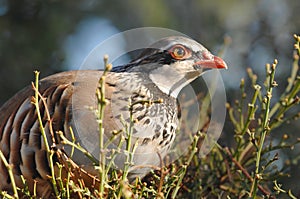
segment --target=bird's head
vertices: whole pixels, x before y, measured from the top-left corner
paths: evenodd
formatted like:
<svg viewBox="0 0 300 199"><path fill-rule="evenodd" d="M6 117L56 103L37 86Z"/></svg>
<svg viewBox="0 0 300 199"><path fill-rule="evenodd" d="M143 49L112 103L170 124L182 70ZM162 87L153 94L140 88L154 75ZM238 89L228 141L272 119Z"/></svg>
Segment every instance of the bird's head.
<svg viewBox="0 0 300 199"><path fill-rule="evenodd" d="M226 63L219 57L212 54L203 46L197 42L189 38L181 36L172 36L160 40L143 50L139 57L133 60L130 64L115 68L114 71L131 72L138 72L147 73L152 81L165 93L176 97L183 87L202 74L205 69L226 69L227 67Z"/></svg>

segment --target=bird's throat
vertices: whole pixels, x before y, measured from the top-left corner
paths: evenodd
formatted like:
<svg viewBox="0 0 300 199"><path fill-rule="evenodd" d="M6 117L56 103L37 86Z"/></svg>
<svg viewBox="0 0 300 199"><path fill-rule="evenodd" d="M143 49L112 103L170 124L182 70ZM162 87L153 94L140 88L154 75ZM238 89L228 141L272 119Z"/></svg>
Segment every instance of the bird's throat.
<svg viewBox="0 0 300 199"><path fill-rule="evenodd" d="M184 87L187 85L197 77L199 76L199 74L196 70L192 73L184 74L180 73L176 70L168 65L164 65L164 66L158 68L152 71L149 75L150 78L153 83L164 93L173 97L177 98L177 97L179 93L182 89Z"/></svg>

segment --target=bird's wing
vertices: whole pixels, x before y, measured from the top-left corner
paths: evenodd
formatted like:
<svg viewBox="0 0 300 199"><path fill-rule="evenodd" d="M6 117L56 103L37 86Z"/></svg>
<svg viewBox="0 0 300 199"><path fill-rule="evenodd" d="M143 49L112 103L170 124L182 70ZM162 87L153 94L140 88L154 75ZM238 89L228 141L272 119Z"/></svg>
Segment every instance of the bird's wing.
<svg viewBox="0 0 300 199"><path fill-rule="evenodd" d="M32 103L32 96L34 96L34 91L30 85L19 92L14 96L0 108L0 149L9 163L12 164L17 186L24 186L20 176L23 175L27 181L30 190L33 190L34 180L41 182L38 184L46 186L39 186L40 195L44 195L45 190L52 189L48 182L44 180L49 178L50 169L47 158L45 143L40 131L40 127L38 121L35 107ZM77 95L81 95L87 101L90 99L85 97L85 93L91 92L90 96L92 100L95 100L95 89L102 72L100 71L69 71L49 76L39 81L39 93L45 98L46 106L51 118L54 134L55 141L59 145L60 137L54 132L59 131L65 132L66 137L70 138L69 127L75 128L73 119L75 115L73 109L78 106L73 105ZM7 169L2 161L0 161L0 190L11 189L10 179L8 175ZM48 141L52 146L52 138L49 123L47 119L46 109L41 100L39 100L39 106ZM87 88L90 81L95 81L94 86L83 92L79 87ZM84 101L79 104L84 106Z"/></svg>

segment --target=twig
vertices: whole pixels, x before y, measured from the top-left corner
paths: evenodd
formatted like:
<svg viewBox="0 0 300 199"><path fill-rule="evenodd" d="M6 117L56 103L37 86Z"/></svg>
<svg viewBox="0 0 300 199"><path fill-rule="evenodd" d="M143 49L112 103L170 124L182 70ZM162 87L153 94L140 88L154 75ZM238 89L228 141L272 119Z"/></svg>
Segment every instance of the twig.
<svg viewBox="0 0 300 199"><path fill-rule="evenodd" d="M255 176L251 189L250 193L251 197L252 195L255 199L256 195L257 187L259 178L256 176L259 176L260 168L261 155L266 135L270 130L269 123L270 101L271 102L273 86L274 88L277 84L274 80L275 75L275 71L278 61L275 59L273 64L271 65L267 64L266 66L267 74L267 79L269 80L267 83L267 93L263 101L265 104L265 111L263 116L262 131L260 137L258 148L258 150L256 154Z"/></svg>
<svg viewBox="0 0 300 199"><path fill-rule="evenodd" d="M253 179L246 169L233 157L228 147L227 146L224 150L229 157L231 161L235 163L235 164L242 172L246 177L246 178L252 182L254 181ZM275 199L275 197L271 195L271 193L265 189L260 185L258 185L258 188L263 194L272 199Z"/></svg>
<svg viewBox="0 0 300 199"><path fill-rule="evenodd" d="M195 136L194 134L193 141L191 147L189 157L188 155L188 159L182 167L183 171L180 175L173 192L171 196L171 198L176 198L176 196L181 186L181 184L186 173L188 165L190 165L191 162L194 156L198 150L197 145L199 138L201 134L200 130Z"/></svg>
<svg viewBox="0 0 300 199"><path fill-rule="evenodd" d="M7 161L4 155L0 149L0 158L4 164L7 169L11 182L14 195L14 198L19 198L18 195L17 188L15 182L13 173L12 168L13 166L7 162Z"/></svg>
<svg viewBox="0 0 300 199"><path fill-rule="evenodd" d="M40 111L39 104L39 95L40 97L39 90L39 72L37 71L35 71L35 84L32 83L32 86L35 92L35 94L33 98L32 97L32 102L34 105L35 106L38 120L40 129L43 139L47 153L47 157L49 161L49 165L51 172L51 180L53 189L56 196L59 196L59 194L56 183L54 167L53 161L52 157L54 152L53 150L50 150L49 144L43 123L42 118ZM50 116L48 113L48 121L51 121ZM45 106L45 110L47 111L47 106ZM45 98L41 97L42 100L45 100L43 99Z"/></svg>
<svg viewBox="0 0 300 199"><path fill-rule="evenodd" d="M104 55L104 62L105 68L99 80L99 85L96 90L97 108L98 115L97 116L98 123L99 129L99 144L100 154L99 161L100 167L99 165L100 179L100 188L99 186L100 192L100 198L102 198L104 193L104 185L106 181L105 170L106 170L106 166L105 159L106 161L106 156L104 148L104 128L103 126L104 112L107 101L105 98L105 82L106 74L111 70L112 66L111 64L108 64L108 55Z"/></svg>

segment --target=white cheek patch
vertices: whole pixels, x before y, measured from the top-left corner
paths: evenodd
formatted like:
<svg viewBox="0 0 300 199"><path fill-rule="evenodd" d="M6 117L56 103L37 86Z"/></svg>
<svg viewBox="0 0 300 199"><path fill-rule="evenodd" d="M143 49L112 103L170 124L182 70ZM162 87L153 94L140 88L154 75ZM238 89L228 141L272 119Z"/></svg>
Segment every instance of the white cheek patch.
<svg viewBox="0 0 300 199"><path fill-rule="evenodd" d="M163 66L156 69L152 71L151 72L149 76L152 81L160 90L166 94L170 94L170 91L173 85L177 82L184 77L184 75L179 73L178 71L168 65L163 65Z"/></svg>
<svg viewBox="0 0 300 199"><path fill-rule="evenodd" d="M181 76L183 76L187 73L195 70L193 66L194 62L193 60L184 60L186 61L177 62L173 63L170 67L177 71L177 73L184 74Z"/></svg>
<svg viewBox="0 0 300 199"><path fill-rule="evenodd" d="M197 77L190 79L185 79L185 77L186 73L191 72L196 70L193 67L193 61L183 61L181 62L176 62L170 65L164 65L152 71L149 75L150 78L155 85L163 92L168 95L170 95L176 98L182 88L188 84Z"/></svg>

